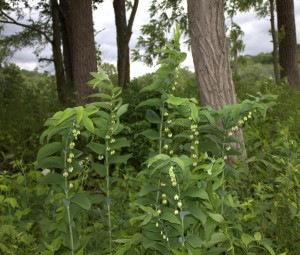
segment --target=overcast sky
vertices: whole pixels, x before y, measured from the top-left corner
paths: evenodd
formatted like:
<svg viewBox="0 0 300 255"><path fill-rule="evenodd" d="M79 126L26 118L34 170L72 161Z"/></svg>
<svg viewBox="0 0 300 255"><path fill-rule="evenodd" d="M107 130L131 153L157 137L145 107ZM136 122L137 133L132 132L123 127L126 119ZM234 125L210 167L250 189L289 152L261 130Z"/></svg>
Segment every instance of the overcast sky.
<svg viewBox="0 0 300 255"><path fill-rule="evenodd" d="M269 18L259 20L253 12L238 14L234 19L235 22L240 25L245 34L244 35L243 40L245 44L245 50L243 54L255 55L261 52L271 52L272 48L271 37L269 33L270 27L270 23ZM102 59L106 62L116 64L117 52L114 16L112 4L112 0L107 0L99 6L98 10L94 12L94 29L97 31L104 30L96 35L96 42L101 45ZM37 59L32 52L32 48L26 48L21 51L16 53L10 61L17 64L22 68L30 70L37 68L40 70L47 70L51 72L54 70L53 66L44 66L40 63L37 63ZM133 32L130 44L131 49L135 47L137 38L140 34L139 30L142 25L147 23L149 16L147 11L150 1L140 1L133 27ZM131 62L131 76L136 77L148 72L155 70L146 66L139 62ZM297 31L297 41L300 42L300 0L294 0L295 8L295 15ZM193 69L193 63L191 53L188 51L188 56L183 65ZM51 54L50 45L42 52L42 57L49 57ZM183 47L184 52L188 50Z"/></svg>

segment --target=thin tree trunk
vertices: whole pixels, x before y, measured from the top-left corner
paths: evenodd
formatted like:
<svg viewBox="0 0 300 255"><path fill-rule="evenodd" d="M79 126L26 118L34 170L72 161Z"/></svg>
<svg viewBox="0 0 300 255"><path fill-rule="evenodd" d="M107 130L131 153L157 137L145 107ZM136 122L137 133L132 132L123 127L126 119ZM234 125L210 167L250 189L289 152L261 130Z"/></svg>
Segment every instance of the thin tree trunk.
<svg viewBox="0 0 300 255"><path fill-rule="evenodd" d="M279 41L279 61L281 70L280 74L281 78L287 77L289 84L296 89L300 89L300 77L297 59L297 45L296 32L294 10L294 0L276 0L277 14L278 23Z"/></svg>
<svg viewBox="0 0 300 255"><path fill-rule="evenodd" d="M68 0L60 0L59 8L60 10L60 19L62 39L63 53L63 59L65 74L69 99L70 100L74 99L74 87L72 79L72 70L71 61L70 44L69 40L70 36L70 23L67 18L69 14L70 9L69 5Z"/></svg>
<svg viewBox="0 0 300 255"><path fill-rule="evenodd" d="M118 79L118 86L125 88L129 84L130 80L130 54L129 43L131 38L133 22L135 17L139 1L140 0L135 0L133 6L128 23L127 25L125 0L113 0L113 4L115 15L115 20L117 35L118 61L117 59Z"/></svg>
<svg viewBox="0 0 300 255"><path fill-rule="evenodd" d="M64 106L67 102L67 98L68 98L66 86L66 81L64 71L62 55L61 48L61 33L60 29L59 12L57 0L51 0L51 11L52 21L53 39L52 44L53 54L54 64L56 75L57 91L59 100Z"/></svg>
<svg viewBox="0 0 300 255"><path fill-rule="evenodd" d="M278 54L279 56L278 49L278 39L275 27L275 23L274 10L275 10L274 5L274 0L269 0L270 6L270 15L271 31L273 47L273 53L272 51L273 59L273 63L274 73L276 85L279 85L280 83L280 72Z"/></svg>
<svg viewBox="0 0 300 255"><path fill-rule="evenodd" d="M222 108L226 105L236 103L236 96L230 67L228 46L225 34L224 0L187 0L188 6L189 34L190 33L192 54L195 68L197 87L198 85L200 96L200 103L204 106L210 106L216 110ZM246 153L244 146L243 134L241 131L236 135L239 137L241 145L242 158L246 158Z"/></svg>

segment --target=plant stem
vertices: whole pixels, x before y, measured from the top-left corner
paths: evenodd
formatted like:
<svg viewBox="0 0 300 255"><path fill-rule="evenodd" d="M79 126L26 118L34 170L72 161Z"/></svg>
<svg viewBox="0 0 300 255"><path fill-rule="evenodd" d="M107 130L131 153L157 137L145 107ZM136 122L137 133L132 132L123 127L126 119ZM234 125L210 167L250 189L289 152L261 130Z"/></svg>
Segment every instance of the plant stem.
<svg viewBox="0 0 300 255"><path fill-rule="evenodd" d="M74 250L73 230L72 228L71 221L70 209L70 205L69 203L66 207L67 211L68 224L69 230L70 239L71 251L71 255L75 255ZM66 172L67 170L67 166L66 162L67 158L67 154L69 141L70 140L66 139L64 155L64 168ZM68 202L69 202L68 189L68 180L66 176L65 179L65 197ZM71 128L67 136L71 135Z"/></svg>
<svg viewBox="0 0 300 255"><path fill-rule="evenodd" d="M73 232L71 222L70 209L69 205L65 208L67 208L67 213L68 221L69 229L70 239L71 249L71 253L72 255L76 254L74 252L74 247ZM68 193L67 191L65 192L66 196L66 200L68 200ZM66 188L67 186L67 178L65 182Z"/></svg>
<svg viewBox="0 0 300 255"><path fill-rule="evenodd" d="M107 196L107 201L108 219L108 223L109 241L109 251L110 255L112 255L112 235L111 237L112 231L111 217L110 200L110 181L109 164L108 158L109 156L107 149L106 151L105 161L106 171L106 176L107 192L106 190ZM106 148L110 147L109 146L108 142L106 140Z"/></svg>

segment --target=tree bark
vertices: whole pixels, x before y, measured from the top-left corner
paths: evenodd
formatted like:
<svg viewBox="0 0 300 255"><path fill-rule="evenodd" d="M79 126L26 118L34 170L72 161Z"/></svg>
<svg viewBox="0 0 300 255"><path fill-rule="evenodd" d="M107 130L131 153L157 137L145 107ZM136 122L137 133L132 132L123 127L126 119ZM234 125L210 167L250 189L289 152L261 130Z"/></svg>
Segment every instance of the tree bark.
<svg viewBox="0 0 300 255"><path fill-rule="evenodd" d="M195 68L196 78L196 82L199 89L201 106L210 106L216 110L223 108L226 105L236 103L236 96L230 67L228 47L225 33L224 0L187 0L188 8L189 34L190 33L192 54ZM246 152L244 146L243 134L240 129L236 135L239 137L240 142L240 146L236 146L236 149L240 149L242 153L242 158L246 159Z"/></svg>
<svg viewBox="0 0 300 255"><path fill-rule="evenodd" d="M294 10L294 0L276 0L277 12L278 27L279 37L279 61L281 70L280 74L281 78L287 77L289 84L296 89L300 89L300 78L298 65L297 60L297 45L296 32Z"/></svg>
<svg viewBox="0 0 300 255"><path fill-rule="evenodd" d="M70 53L72 73L72 79L74 86L76 94L76 99L77 103L82 104L92 101L87 99L87 96L95 92L92 88L86 85L87 81L91 80L90 72L94 72L97 70L96 53L94 38L93 22L92 9L92 0L69 0L69 12L67 16L69 28L68 39L70 47Z"/></svg>
<svg viewBox="0 0 300 255"><path fill-rule="evenodd" d="M125 0L113 0L113 4L115 15L115 20L117 35L118 61L117 59L118 79L118 86L125 88L129 84L130 80L130 53L129 44L132 33L132 29L133 23L136 13L139 1L140 0L135 0L133 6L128 23L127 25L126 11L126 7Z"/></svg>
<svg viewBox="0 0 300 255"><path fill-rule="evenodd" d="M272 51L273 59L273 63L274 73L276 85L279 85L280 83L280 73L279 62L278 55L279 57L278 48L278 38L275 27L275 23L274 10L275 10L274 5L274 0L269 0L270 6L270 15L271 31L273 47L273 53Z"/></svg>
<svg viewBox="0 0 300 255"><path fill-rule="evenodd" d="M204 0L187 0L188 8L189 30L191 41L191 46L196 75L197 85L199 89L201 104L205 106L210 106L214 109L219 109L228 104L236 104L236 97L231 72L229 60L228 46L225 35L224 0L212 0L208 1Z"/></svg>
<svg viewBox="0 0 300 255"><path fill-rule="evenodd" d="M59 10L57 0L51 0L51 9L52 23L53 37L52 42L53 58L56 75L57 91L59 100L64 106L67 102L68 96L67 92L65 75L64 70L62 54L61 49L61 34L60 27L59 14Z"/></svg>

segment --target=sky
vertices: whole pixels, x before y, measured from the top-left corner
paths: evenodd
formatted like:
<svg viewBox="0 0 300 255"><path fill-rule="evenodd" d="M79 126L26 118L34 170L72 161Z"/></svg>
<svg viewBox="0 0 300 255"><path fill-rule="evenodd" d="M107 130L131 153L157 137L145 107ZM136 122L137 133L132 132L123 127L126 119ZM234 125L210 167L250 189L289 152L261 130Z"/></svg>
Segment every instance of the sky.
<svg viewBox="0 0 300 255"><path fill-rule="evenodd" d="M241 27L244 33L243 40L245 44L245 49L243 54L255 55L262 52L271 52L272 50L271 36L269 32L270 28L270 23L269 18L258 19L253 11L246 13L240 13L234 17L234 21ZM117 54L114 14L112 4L112 0L105 0L94 13L94 29L101 32L97 34L95 40L100 46L103 61L109 63L116 64ZM24 69L31 70L36 68L40 71L46 70L50 72L54 72L54 67L37 62L37 58L33 53L33 48L25 48L21 51L17 52L9 62L15 63ZM130 47L134 48L136 44L138 36L140 36L140 29L143 24L147 24L149 19L148 8L150 1L141 0L137 12L133 27L133 32L130 43ZM140 62L131 62L131 78L140 76L148 72L154 71L155 67L150 68ZM297 42L300 43L300 0L294 0L295 8L295 17L297 33ZM193 71L193 62L191 54L186 47L182 47L182 50L188 53L187 59L185 61L181 66L186 66ZM51 56L51 49L49 45L42 53L40 57L47 57ZM10 27L9 28L15 31L16 28Z"/></svg>

